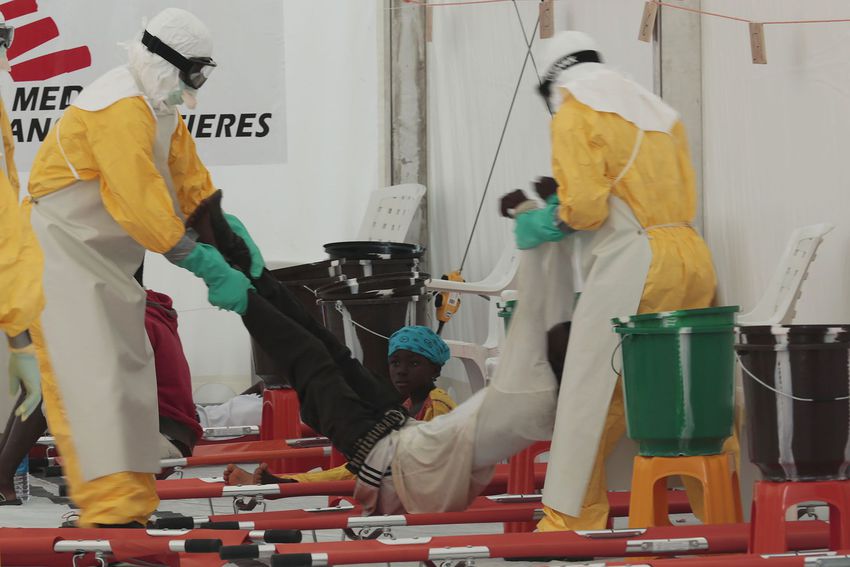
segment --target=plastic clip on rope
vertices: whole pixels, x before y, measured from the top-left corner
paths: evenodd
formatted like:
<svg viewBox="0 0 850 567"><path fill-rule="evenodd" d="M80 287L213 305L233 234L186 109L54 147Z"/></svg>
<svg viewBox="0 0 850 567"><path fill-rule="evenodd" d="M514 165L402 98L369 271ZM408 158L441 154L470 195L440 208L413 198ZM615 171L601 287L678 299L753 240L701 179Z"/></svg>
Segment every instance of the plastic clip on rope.
<svg viewBox="0 0 850 567"><path fill-rule="evenodd" d="M453 316L459 309L461 304L460 293L445 291L437 294L435 300L436 315L439 322L437 332L438 336L442 331L446 323L450 321ZM459 270L454 271L449 274L444 274L441 279L449 281L461 282L465 282Z"/></svg>

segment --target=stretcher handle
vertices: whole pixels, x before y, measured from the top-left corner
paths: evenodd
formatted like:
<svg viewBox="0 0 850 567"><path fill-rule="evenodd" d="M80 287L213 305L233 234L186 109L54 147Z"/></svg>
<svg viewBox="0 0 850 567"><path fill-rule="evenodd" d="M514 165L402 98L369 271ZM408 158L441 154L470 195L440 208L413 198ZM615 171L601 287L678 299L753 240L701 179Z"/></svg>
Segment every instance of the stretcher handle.
<svg viewBox="0 0 850 567"><path fill-rule="evenodd" d="M187 539L185 542L185 553L214 553L219 552L223 545L222 539Z"/></svg>
<svg viewBox="0 0 850 567"><path fill-rule="evenodd" d="M272 556L270 563L271 567L312 567L312 555L308 553L302 553L298 554L277 554Z"/></svg>
<svg viewBox="0 0 850 567"><path fill-rule="evenodd" d="M193 517L183 516L175 516L177 517L159 518L154 522L154 529L195 529L195 523Z"/></svg>
<svg viewBox="0 0 850 567"><path fill-rule="evenodd" d="M231 545L229 546L223 546L219 551L219 557L222 559L259 559L259 549L257 545Z"/></svg>
<svg viewBox="0 0 850 567"><path fill-rule="evenodd" d="M238 521L226 521L216 522L204 522L200 524L199 529L222 530L239 530L240 526Z"/></svg>
<svg viewBox="0 0 850 567"><path fill-rule="evenodd" d="M267 543L281 544L298 543L302 543L302 533L300 530L286 529L270 529L263 532L263 540Z"/></svg>
<svg viewBox="0 0 850 567"><path fill-rule="evenodd" d="M226 560L235 559L259 559L262 557L261 550L261 546L258 544L243 544L241 545L222 546L219 552L219 557Z"/></svg>

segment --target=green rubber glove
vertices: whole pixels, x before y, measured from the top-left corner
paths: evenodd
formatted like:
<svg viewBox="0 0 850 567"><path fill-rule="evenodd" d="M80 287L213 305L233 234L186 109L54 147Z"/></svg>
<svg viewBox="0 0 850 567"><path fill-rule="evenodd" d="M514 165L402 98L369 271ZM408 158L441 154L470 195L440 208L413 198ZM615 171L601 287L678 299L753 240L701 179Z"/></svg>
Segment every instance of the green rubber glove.
<svg viewBox="0 0 850 567"><path fill-rule="evenodd" d="M544 208L528 211L516 216L514 229L517 247L522 250L535 248L545 242L552 242L561 240L567 233L560 228L558 220L558 209L560 204L556 196L552 196L547 200L547 204Z"/></svg>
<svg viewBox="0 0 850 567"><path fill-rule="evenodd" d="M247 309L248 301L248 292L252 287L247 277L239 271L231 267L218 250L207 244L197 243L191 253L184 259L175 264L190 271L197 276L204 280L208 288L208 299L211 304L217 307L244 315Z"/></svg>
<svg viewBox="0 0 850 567"><path fill-rule="evenodd" d="M14 396L18 395L22 388L26 394L22 402L15 410L14 414L24 421L35 411L42 399L41 384L41 376L34 346L31 345L23 349L11 349L9 365L10 394Z"/></svg>
<svg viewBox="0 0 850 567"><path fill-rule="evenodd" d="M233 232L243 240L248 248L251 256L251 261L250 274L253 279L257 278L261 275L265 265L261 252L244 225L236 216L224 213L224 217Z"/></svg>

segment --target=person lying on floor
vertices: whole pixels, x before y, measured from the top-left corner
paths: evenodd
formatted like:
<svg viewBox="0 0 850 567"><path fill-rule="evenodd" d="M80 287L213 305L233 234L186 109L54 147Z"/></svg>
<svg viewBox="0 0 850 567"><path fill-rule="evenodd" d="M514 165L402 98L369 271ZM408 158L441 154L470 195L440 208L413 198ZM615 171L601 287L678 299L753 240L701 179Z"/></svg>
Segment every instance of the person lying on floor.
<svg viewBox="0 0 850 567"><path fill-rule="evenodd" d="M160 458L177 458L191 456L196 443L204 434L198 419L192 393L191 373L177 329L178 325L177 313L173 308L170 296L148 289L145 319L145 326L154 354L156 372L159 416L160 444Z"/></svg>
<svg viewBox="0 0 850 567"><path fill-rule="evenodd" d="M222 403L196 404L196 412L202 428L209 428L253 426L260 426L262 419L263 391L266 387L278 386L270 380L267 385L262 379L244 391Z"/></svg>
<svg viewBox="0 0 850 567"><path fill-rule="evenodd" d="M389 338L388 361L390 381L404 400L402 404L409 416L418 421L427 422L454 409L457 405L446 391L436 386L436 381L439 377L443 366L450 357L449 347L441 337L428 327L420 326L406 326L393 333ZM348 469L347 463L327 470L281 476L285 481L310 482L352 480L357 477ZM252 474L232 464L223 471L226 484L259 484L268 467L264 463Z"/></svg>
<svg viewBox="0 0 850 567"><path fill-rule="evenodd" d="M157 382L158 404L160 419L160 458L189 457L195 444L203 432L196 418L192 396L190 372L177 331L177 318L170 296L146 289L147 297L145 328L154 353ZM40 405L25 422L13 413L10 417L0 444L0 506L22 504L14 489L14 474L19 464L35 445L48 427ZM135 275L141 286L142 268Z"/></svg>
<svg viewBox="0 0 850 567"><path fill-rule="evenodd" d="M289 378L301 404L302 421L331 440L332 444L348 459L348 467L357 477L354 495L367 514L420 513L465 510L490 482L496 465L537 441L552 438L560 376L569 324L560 324L547 333L552 324L570 319L569 302L558 301L550 306L545 267L558 246L550 243L520 253L518 308L513 317L497 370L492 382L449 413L424 423L409 419L399 391L367 370L338 339L309 315L299 301L265 268L256 278L250 275L257 248L244 226L232 229L220 209L220 194L204 201L186 222L197 231L198 241L214 245L232 266L251 278L246 304L237 310L250 334ZM283 481L261 472L264 484Z"/></svg>

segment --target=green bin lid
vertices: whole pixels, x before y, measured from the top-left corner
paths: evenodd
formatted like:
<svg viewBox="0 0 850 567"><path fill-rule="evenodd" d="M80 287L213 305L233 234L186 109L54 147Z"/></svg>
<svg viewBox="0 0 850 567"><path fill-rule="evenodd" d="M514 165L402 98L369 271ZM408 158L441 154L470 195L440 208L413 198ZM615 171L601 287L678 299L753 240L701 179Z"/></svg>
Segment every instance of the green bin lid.
<svg viewBox="0 0 850 567"><path fill-rule="evenodd" d="M723 315L736 313L740 311L740 306L721 306L708 308L680 310L627 316L623 316L611 319L611 323L616 326L629 326L654 321L671 318L710 316Z"/></svg>

